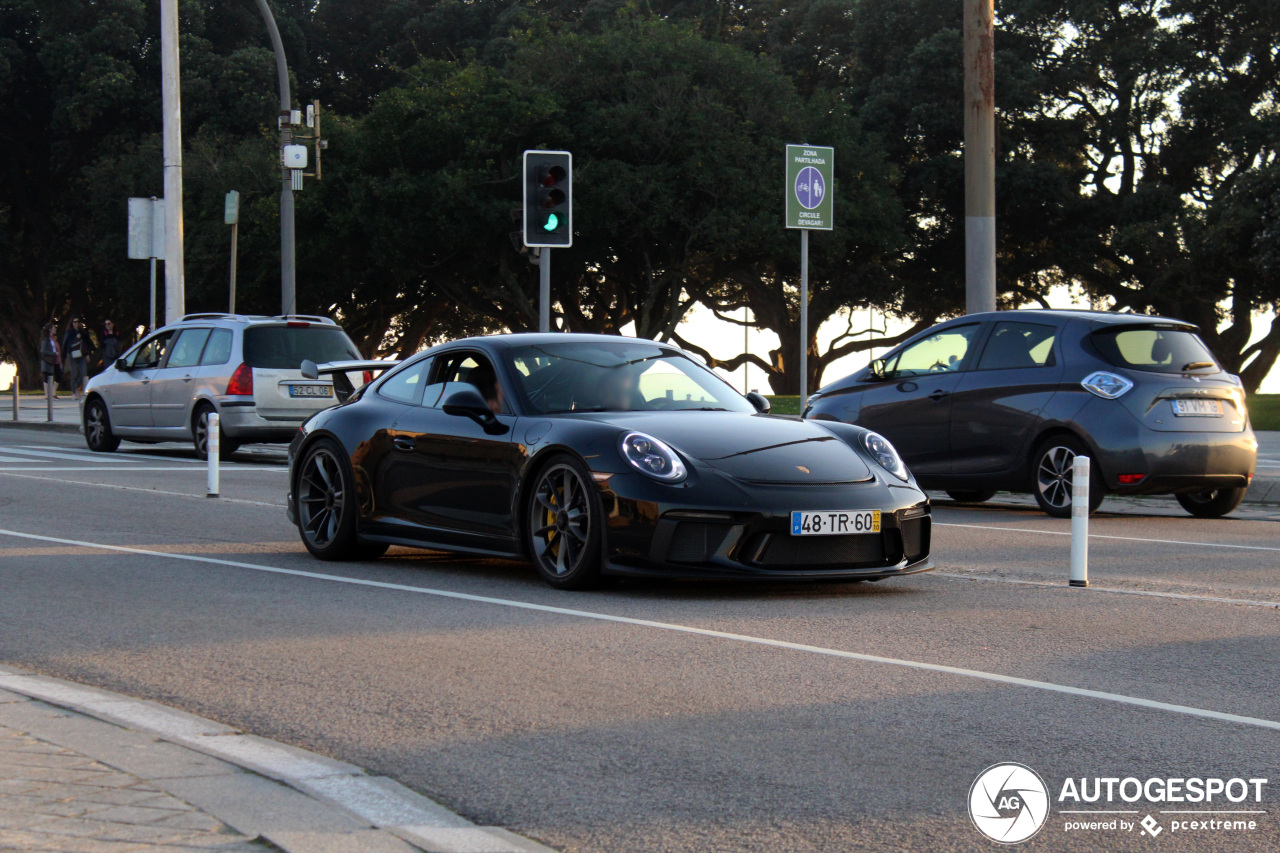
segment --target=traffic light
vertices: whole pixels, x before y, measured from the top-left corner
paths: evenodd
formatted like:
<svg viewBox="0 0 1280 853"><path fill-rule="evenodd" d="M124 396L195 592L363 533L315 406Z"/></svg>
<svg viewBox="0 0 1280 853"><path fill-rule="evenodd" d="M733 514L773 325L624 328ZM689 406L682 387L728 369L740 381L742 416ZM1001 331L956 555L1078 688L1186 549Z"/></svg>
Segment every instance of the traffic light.
<svg viewBox="0 0 1280 853"><path fill-rule="evenodd" d="M568 247L572 245L572 155L566 151L535 151L524 151L524 216L523 243L529 247Z"/></svg>

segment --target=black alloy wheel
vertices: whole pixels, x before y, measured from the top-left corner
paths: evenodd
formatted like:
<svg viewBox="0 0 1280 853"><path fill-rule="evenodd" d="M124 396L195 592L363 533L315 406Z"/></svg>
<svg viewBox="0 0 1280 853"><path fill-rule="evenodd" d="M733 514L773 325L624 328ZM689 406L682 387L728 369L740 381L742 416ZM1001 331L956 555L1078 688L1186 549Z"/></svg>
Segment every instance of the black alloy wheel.
<svg viewBox="0 0 1280 853"><path fill-rule="evenodd" d="M1247 491L1245 487L1209 489L1188 493L1180 493L1175 496L1180 505L1191 515L1201 518L1219 518L1235 510L1243 500Z"/></svg>
<svg viewBox="0 0 1280 853"><path fill-rule="evenodd" d="M105 404L100 398L94 397L87 404L84 417L84 428L87 446L94 452L114 452L119 446L121 441L113 432L111 428L109 413Z"/></svg>
<svg viewBox="0 0 1280 853"><path fill-rule="evenodd" d="M360 542L356 529L357 501L353 477L346 461L335 445L327 440L320 440L309 449L299 470L295 491L297 504L297 525L305 546L310 553L322 560L376 559L388 550L387 543Z"/></svg>
<svg viewBox="0 0 1280 853"><path fill-rule="evenodd" d="M1073 466L1076 455L1088 455L1088 449L1077 439L1070 436L1052 436L1040 444L1033 455L1031 473L1033 494L1042 511L1053 517L1066 518L1071 516ZM1105 486L1100 475L1096 460L1091 460L1090 471L1089 510L1091 514L1097 510L1105 497Z"/></svg>
<svg viewBox="0 0 1280 853"><path fill-rule="evenodd" d="M555 458L539 473L536 485L529 497L527 534L530 555L540 575L552 586L563 589L587 589L601 585L601 538L602 510L597 492L586 467L574 457L563 455Z"/></svg>

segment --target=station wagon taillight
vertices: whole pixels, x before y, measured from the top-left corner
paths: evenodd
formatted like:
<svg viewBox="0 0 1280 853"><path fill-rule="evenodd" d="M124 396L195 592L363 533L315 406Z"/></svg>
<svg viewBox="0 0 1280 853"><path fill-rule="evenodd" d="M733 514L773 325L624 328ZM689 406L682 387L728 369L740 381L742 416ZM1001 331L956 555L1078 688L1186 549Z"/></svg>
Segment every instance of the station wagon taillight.
<svg viewBox="0 0 1280 853"><path fill-rule="evenodd" d="M237 395L252 396L254 392L252 367L243 362L236 370L229 381L226 392L227 395Z"/></svg>

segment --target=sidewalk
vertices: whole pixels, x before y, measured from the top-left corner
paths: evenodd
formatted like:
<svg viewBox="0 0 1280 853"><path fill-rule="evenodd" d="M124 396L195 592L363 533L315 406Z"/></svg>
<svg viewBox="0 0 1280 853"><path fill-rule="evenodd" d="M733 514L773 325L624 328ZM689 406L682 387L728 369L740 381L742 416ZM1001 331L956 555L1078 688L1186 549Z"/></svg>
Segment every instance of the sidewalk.
<svg viewBox="0 0 1280 853"><path fill-rule="evenodd" d="M19 396L19 417L17 423L13 419L12 393L0 392L0 425L28 427L63 432L79 432L81 421L81 401L74 400L66 393L53 402L53 422L48 422L48 406L46 398L42 395L23 394Z"/></svg>
<svg viewBox="0 0 1280 853"><path fill-rule="evenodd" d="M497 827L480 827L385 777L370 776L356 766L240 732L172 708L55 679L0 668L0 851L55 851L59 853L167 853L214 850L218 853L503 853L554 853L544 846Z"/></svg>

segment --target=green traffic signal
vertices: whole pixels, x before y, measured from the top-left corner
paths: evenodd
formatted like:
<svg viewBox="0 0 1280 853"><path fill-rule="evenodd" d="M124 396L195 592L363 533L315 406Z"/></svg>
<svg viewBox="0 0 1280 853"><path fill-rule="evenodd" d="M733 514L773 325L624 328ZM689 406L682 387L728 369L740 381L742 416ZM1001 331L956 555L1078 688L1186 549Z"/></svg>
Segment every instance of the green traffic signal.
<svg viewBox="0 0 1280 853"><path fill-rule="evenodd" d="M542 227L545 232L553 232L558 229L560 222L559 216L555 213L549 213Z"/></svg>

